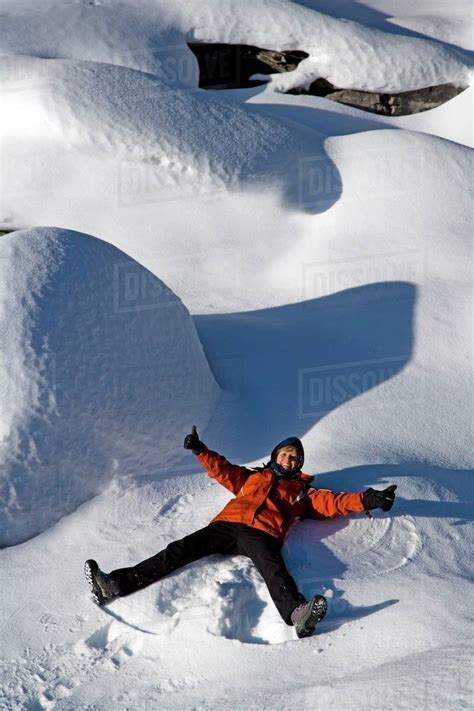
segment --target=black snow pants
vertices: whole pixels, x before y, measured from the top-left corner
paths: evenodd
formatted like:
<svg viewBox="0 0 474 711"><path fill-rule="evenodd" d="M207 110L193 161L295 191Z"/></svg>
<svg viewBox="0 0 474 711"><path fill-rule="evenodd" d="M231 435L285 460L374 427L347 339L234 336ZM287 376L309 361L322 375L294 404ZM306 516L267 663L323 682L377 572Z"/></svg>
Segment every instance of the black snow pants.
<svg viewBox="0 0 474 711"><path fill-rule="evenodd" d="M156 581L187 564L212 554L241 555L249 557L253 562L266 583L272 598L281 616L286 623L291 625L291 612L306 599L298 590L295 582L287 569L281 554L282 543L276 538L258 529L238 523L218 521L179 540L172 542L163 550L133 567L118 569L111 572L110 576L118 585L122 595L127 595Z"/></svg>

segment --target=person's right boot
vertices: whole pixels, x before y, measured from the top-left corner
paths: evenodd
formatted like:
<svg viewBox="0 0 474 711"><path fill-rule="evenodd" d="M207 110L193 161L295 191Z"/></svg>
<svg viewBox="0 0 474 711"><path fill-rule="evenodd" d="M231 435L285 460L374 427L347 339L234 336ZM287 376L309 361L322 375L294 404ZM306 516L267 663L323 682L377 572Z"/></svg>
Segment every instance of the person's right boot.
<svg viewBox="0 0 474 711"><path fill-rule="evenodd" d="M84 565L84 570L85 576L91 588L92 598L97 605L102 606L108 603L115 598L120 596L121 592L118 584L108 575L101 571L96 561L92 559L88 559Z"/></svg>
<svg viewBox="0 0 474 711"><path fill-rule="evenodd" d="M321 595L315 595L309 602L305 602L296 607L291 614L291 621L295 627L296 633L299 638L307 637L312 635L317 623L323 619L327 611L327 602L325 597Z"/></svg>

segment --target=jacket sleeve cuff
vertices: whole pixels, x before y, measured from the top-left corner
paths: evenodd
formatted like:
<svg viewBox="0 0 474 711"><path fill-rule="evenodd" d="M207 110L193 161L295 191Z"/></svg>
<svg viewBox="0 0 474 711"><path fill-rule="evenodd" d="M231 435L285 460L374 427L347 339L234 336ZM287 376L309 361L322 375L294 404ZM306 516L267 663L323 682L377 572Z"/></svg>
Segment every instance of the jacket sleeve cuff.
<svg viewBox="0 0 474 711"><path fill-rule="evenodd" d="M209 456L215 454L215 453L210 450L206 447L205 447L203 451L195 455L203 466L206 466L209 460Z"/></svg>

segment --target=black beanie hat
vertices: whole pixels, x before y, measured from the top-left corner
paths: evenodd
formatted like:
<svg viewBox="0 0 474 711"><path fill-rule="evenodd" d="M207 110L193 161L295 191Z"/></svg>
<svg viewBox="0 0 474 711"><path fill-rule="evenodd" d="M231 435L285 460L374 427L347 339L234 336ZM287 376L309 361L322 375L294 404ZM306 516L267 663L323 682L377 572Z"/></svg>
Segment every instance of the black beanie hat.
<svg viewBox="0 0 474 711"><path fill-rule="evenodd" d="M276 457L279 450L286 447L293 447L297 450L298 454L298 461L294 472L300 471L303 466L304 462L304 449L302 443L299 438L295 437L288 437L275 446L271 454L270 464L276 461Z"/></svg>

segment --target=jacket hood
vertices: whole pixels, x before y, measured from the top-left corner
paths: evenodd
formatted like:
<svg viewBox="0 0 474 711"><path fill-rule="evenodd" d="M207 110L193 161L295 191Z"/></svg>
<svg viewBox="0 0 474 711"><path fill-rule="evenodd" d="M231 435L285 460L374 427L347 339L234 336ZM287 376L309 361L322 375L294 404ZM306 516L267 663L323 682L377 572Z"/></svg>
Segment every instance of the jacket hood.
<svg viewBox="0 0 474 711"><path fill-rule="evenodd" d="M302 443L298 437L288 437L277 444L272 451L269 465L274 471L276 466L277 467L281 476L287 477L291 477L302 469L304 462L304 449ZM296 448L298 454L298 461L295 470L291 472L286 472L276 464L276 459L277 453L280 449L291 446Z"/></svg>

